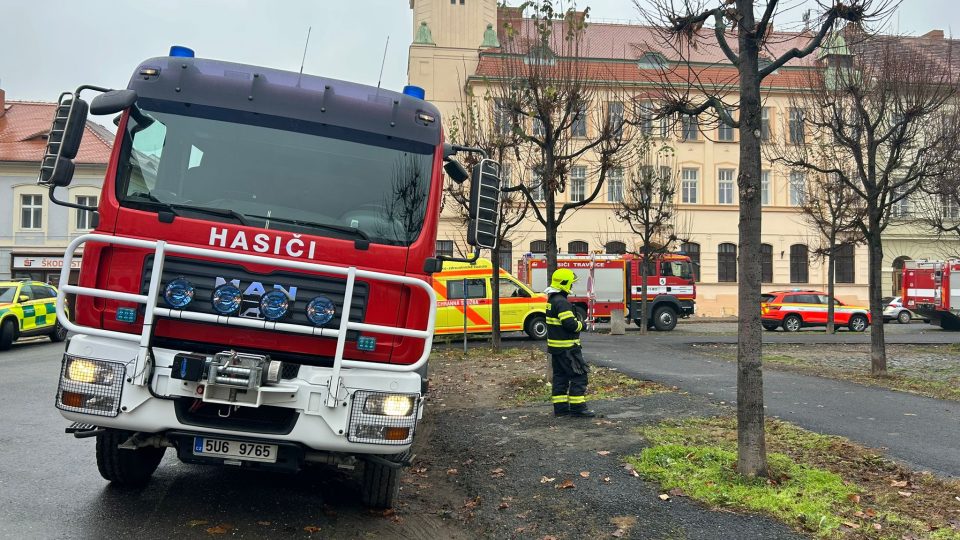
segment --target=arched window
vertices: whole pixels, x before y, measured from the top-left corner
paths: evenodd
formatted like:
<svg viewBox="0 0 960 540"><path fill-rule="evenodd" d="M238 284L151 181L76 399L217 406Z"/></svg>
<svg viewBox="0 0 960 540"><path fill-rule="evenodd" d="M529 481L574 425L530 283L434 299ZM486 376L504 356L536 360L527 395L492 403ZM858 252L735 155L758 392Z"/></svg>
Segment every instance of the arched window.
<svg viewBox="0 0 960 540"><path fill-rule="evenodd" d="M500 267L509 272L511 272L512 260L512 243L505 239L500 242L499 248L500 258Z"/></svg>
<svg viewBox="0 0 960 540"><path fill-rule="evenodd" d="M695 280L699 282L700 274L700 257L701 251L699 243L688 242L680 244L680 250L689 256L694 267L693 272Z"/></svg>
<svg viewBox="0 0 960 540"><path fill-rule="evenodd" d="M835 279L836 283L855 283L854 248L852 244L843 244L837 248L835 256Z"/></svg>
<svg viewBox="0 0 960 540"><path fill-rule="evenodd" d="M892 294L899 297L902 293L902 281L904 263L909 260L911 260L911 258L907 256L901 256L896 258L895 258L892 265L894 269L892 283Z"/></svg>
<svg viewBox="0 0 960 540"><path fill-rule="evenodd" d="M626 253L626 244L622 242L618 241L610 241L605 244L605 249L607 254L616 254L621 255Z"/></svg>
<svg viewBox="0 0 960 540"><path fill-rule="evenodd" d="M772 245L763 243L765 244L761 244L761 279L762 283L773 283L773 249Z"/></svg>
<svg viewBox="0 0 960 540"><path fill-rule="evenodd" d="M790 247L790 283L808 283L809 279L809 274L808 267L809 263L808 250L807 246L803 244L795 244Z"/></svg>
<svg viewBox="0 0 960 540"><path fill-rule="evenodd" d="M544 240L537 240L530 243L530 249L531 253L540 254L545 254L547 251L547 242Z"/></svg>
<svg viewBox="0 0 960 540"><path fill-rule="evenodd" d="M729 243L723 243L718 246L718 282L737 282L737 248L735 244Z"/></svg>
<svg viewBox="0 0 960 540"><path fill-rule="evenodd" d="M572 241L568 243L568 253L573 254L585 254L589 253L589 246L587 242L583 241Z"/></svg>

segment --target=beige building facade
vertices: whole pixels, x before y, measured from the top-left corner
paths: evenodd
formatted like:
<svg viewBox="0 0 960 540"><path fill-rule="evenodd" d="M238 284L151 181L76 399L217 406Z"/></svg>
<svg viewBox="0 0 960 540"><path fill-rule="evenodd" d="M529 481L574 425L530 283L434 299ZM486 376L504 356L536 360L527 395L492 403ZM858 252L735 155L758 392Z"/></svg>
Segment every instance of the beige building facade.
<svg viewBox="0 0 960 540"><path fill-rule="evenodd" d="M704 127L694 136L682 141L680 129L652 127L655 142L675 149L669 165L678 177L677 205L682 236L690 241L678 248L699 262L697 312L699 316L736 316L737 292L736 265L738 234L737 174L739 151L736 131L721 134L716 127ZM501 51L496 32L504 18L518 15L497 8L497 0L409 0L413 15L413 38L409 50L408 83L425 88L427 96L448 119L462 107L467 87L473 95L485 95L492 80L485 65ZM764 162L762 240L764 244L764 291L800 288L826 290L827 280L826 263L811 255L821 240L799 214L798 186L806 177L768 162ZM608 181L596 199L564 221L559 230L558 243L561 253L588 251L605 253L618 242L631 247L635 244L628 227L615 218L618 197L623 195L623 181ZM960 250L932 238L930 233L916 226L891 225L884 244L884 292L896 294L897 268L906 259L938 259ZM589 23L587 37L603 45L590 47L597 61L637 66L639 53L627 53L611 59L609 51L632 50L626 45L644 41L650 30L639 26ZM764 94L765 121L772 140L789 140L791 132L790 76L795 67L787 66ZM867 251L859 245L846 252L839 263L836 296L844 302L863 304L867 301ZM505 257L513 270L524 253L542 251L543 225L532 217L511 233ZM460 221L451 214L442 218L437 251L455 252L462 244L463 233ZM510 182L530 182L533 173L516 163L506 164ZM591 165L588 158L583 164L583 191L592 192ZM558 203L577 196L580 187L558 194ZM638 96L650 92L640 84L634 84ZM910 208L904 208L903 217L910 217ZM598 128L588 122L587 130Z"/></svg>

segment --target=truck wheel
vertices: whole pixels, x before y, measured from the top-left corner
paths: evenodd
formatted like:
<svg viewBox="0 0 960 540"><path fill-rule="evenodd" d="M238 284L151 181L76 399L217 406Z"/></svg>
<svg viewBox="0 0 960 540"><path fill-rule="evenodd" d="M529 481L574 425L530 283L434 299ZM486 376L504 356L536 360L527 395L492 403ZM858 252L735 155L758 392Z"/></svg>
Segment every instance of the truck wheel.
<svg viewBox="0 0 960 540"><path fill-rule="evenodd" d="M911 313L907 310L901 310L897 317L898 323L903 324L909 324L912 318Z"/></svg>
<svg viewBox="0 0 960 540"><path fill-rule="evenodd" d="M538 340L542 340L546 339L547 333L547 326L545 317L542 315L536 315L527 319L524 328L525 331L531 339Z"/></svg>
<svg viewBox="0 0 960 540"><path fill-rule="evenodd" d="M54 326L54 331L50 334L50 338L52 342L61 342L65 340L67 336L67 330L57 321Z"/></svg>
<svg viewBox="0 0 960 540"><path fill-rule="evenodd" d="M802 320L800 316L795 314L792 314L785 317L783 321L783 329L787 332L796 332L800 330L802 326Z"/></svg>
<svg viewBox="0 0 960 540"><path fill-rule="evenodd" d="M16 337L16 329L14 320L12 317L0 324L0 350L8 350L12 345Z"/></svg>
<svg viewBox="0 0 960 540"><path fill-rule="evenodd" d="M860 314L856 314L851 317L848 326L851 331L858 332L864 332L868 325L867 319L864 315Z"/></svg>
<svg viewBox="0 0 960 540"><path fill-rule="evenodd" d="M588 315L587 311L584 307L579 305L575 305L573 310L575 315L580 322L586 325Z"/></svg>
<svg viewBox="0 0 960 540"><path fill-rule="evenodd" d="M774 331L778 328L778 324L768 323L762 323L763 328L768 331Z"/></svg>
<svg viewBox="0 0 960 540"><path fill-rule="evenodd" d="M653 324L657 331L670 331L674 329L677 323L676 311L671 306L660 306L655 309L653 315Z"/></svg>
<svg viewBox="0 0 960 540"><path fill-rule="evenodd" d="M386 509L392 507L399 492L399 481L400 469L391 467L378 463L368 461L364 463L361 494L363 503L367 506L373 508Z"/></svg>
<svg viewBox="0 0 960 540"><path fill-rule="evenodd" d="M166 447L145 447L134 450L122 449L118 446L125 442L134 433L127 431L107 429L105 433L97 436L96 447L97 464L101 476L112 483L126 487L139 487L145 485L158 466L164 454Z"/></svg>

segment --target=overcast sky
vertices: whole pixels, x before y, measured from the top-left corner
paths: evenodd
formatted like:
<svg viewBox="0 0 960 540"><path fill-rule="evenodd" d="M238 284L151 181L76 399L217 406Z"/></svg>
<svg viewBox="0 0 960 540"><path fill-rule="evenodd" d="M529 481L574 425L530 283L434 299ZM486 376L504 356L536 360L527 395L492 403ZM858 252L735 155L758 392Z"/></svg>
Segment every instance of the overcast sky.
<svg viewBox="0 0 960 540"><path fill-rule="evenodd" d="M407 0L0 0L0 86L7 91L7 99L54 101L60 92L86 83L110 87L125 87L134 68L145 58L165 55L172 43L193 47L199 56L292 70L299 69L308 27L313 26L304 72L370 84L377 84L385 42L390 37L382 86L398 90L405 84L407 51L411 38L411 11ZM956 9L957 0L906 0L891 21L901 32L918 35L933 28L960 29L960 10ZM578 6L590 5L592 19L635 20L639 18L631 0L578 1ZM792 8L784 18L798 19L804 4L814 5L813 1L785 0Z"/></svg>

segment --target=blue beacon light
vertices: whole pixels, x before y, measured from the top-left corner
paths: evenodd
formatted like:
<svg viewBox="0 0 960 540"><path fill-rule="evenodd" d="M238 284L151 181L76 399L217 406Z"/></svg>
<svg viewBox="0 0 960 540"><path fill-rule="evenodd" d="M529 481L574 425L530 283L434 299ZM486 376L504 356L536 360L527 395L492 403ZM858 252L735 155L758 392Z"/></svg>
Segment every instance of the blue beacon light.
<svg viewBox="0 0 960 540"><path fill-rule="evenodd" d="M420 87L412 85L404 86L402 93L409 96L422 100L426 99L425 98L425 90Z"/></svg>
<svg viewBox="0 0 960 540"><path fill-rule="evenodd" d="M187 47L177 45L173 45L170 49L169 54L170 57L180 57L191 58L195 57L195 51Z"/></svg>

